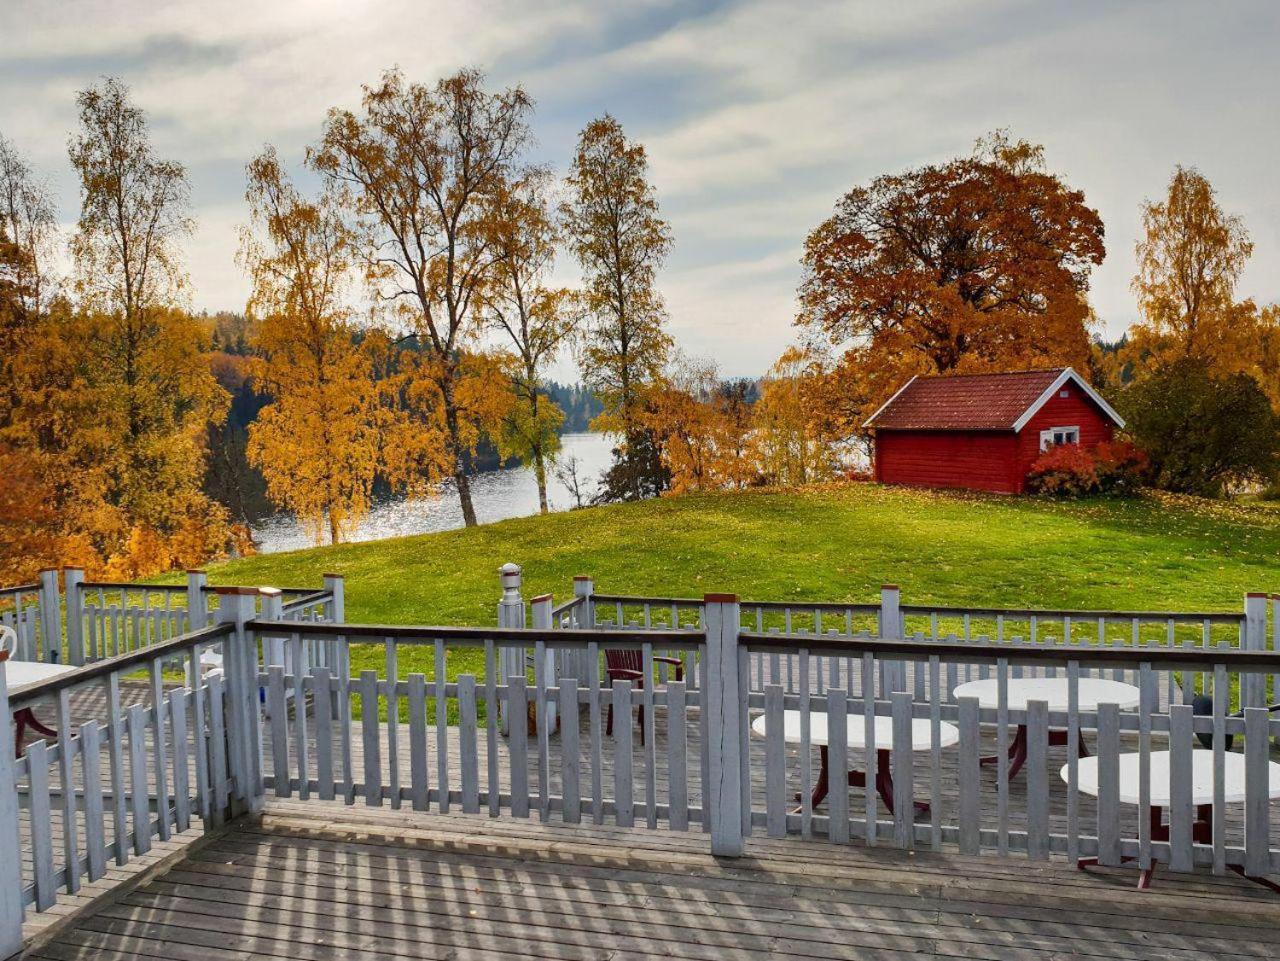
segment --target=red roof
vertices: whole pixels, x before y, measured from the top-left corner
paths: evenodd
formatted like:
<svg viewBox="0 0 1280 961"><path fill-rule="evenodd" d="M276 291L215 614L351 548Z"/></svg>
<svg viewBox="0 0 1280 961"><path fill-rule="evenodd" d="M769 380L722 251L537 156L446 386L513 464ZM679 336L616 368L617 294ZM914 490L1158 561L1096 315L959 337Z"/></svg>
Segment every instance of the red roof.
<svg viewBox="0 0 1280 961"><path fill-rule="evenodd" d="M952 376L916 377L909 382L867 421L867 426L879 429L912 430L1016 430L1019 420L1054 384L1066 369L1058 369Z"/></svg>

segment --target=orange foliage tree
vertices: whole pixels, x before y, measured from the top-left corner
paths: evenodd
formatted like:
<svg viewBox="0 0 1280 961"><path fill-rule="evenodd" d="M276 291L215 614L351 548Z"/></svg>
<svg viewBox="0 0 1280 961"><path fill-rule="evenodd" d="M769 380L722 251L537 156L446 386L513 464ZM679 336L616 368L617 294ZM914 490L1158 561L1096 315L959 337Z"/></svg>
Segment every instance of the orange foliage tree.
<svg viewBox="0 0 1280 961"><path fill-rule="evenodd" d="M248 314L260 318L256 357L250 366L258 387L272 398L249 429L248 457L264 476L271 500L295 513L319 543L326 526L331 544L341 542L368 511L378 465L377 406L371 360L357 344L345 298L354 258L354 237L330 188L314 201L301 196L282 170L274 148L268 148L248 165L248 198L255 228L244 232L241 257L254 282Z"/></svg>
<svg viewBox="0 0 1280 961"><path fill-rule="evenodd" d="M393 69L376 86L364 88L362 115L336 108L330 111L321 143L311 156L312 166L343 188L363 221L367 271L373 286L415 334L420 347L429 357L417 369L434 380L430 387L407 392L409 397L437 398L442 406L448 455L466 526L477 523L469 485L473 450L459 392L464 375L463 358L483 327L482 306L486 289L494 282L495 256L489 221L497 192L522 173L523 154L530 140L528 119L533 103L520 87L490 94L479 71L464 70L431 86L408 82ZM422 411L416 419L430 421L434 412Z"/></svg>
<svg viewBox="0 0 1280 961"><path fill-rule="evenodd" d="M1195 169L1176 167L1163 200L1143 204L1144 237L1136 245L1138 272L1132 282L1143 320L1130 328L1129 341L1119 359L1138 380L1171 363L1190 358L1199 362L1216 378L1246 373L1259 383L1276 409L1280 409L1280 307L1274 305L1261 309L1251 300L1236 301L1236 286L1254 248L1242 219L1223 211L1208 180Z"/></svg>
<svg viewBox="0 0 1280 961"><path fill-rule="evenodd" d="M1068 364L1084 369L1089 353L1087 293L1091 268L1103 261L1103 222L1082 196L1045 168L1041 147L997 133L980 141L971 156L875 179L869 185L854 187L840 200L833 215L812 231L805 243L798 323L814 335L845 351L840 364L860 401L856 419L871 411L913 374L974 371Z"/></svg>

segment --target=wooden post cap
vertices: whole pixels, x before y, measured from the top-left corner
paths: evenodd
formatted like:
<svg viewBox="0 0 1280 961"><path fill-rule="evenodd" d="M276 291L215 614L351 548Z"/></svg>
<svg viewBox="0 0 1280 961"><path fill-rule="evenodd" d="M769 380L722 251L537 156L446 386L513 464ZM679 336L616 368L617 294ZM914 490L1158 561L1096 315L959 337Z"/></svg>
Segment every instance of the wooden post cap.
<svg viewBox="0 0 1280 961"><path fill-rule="evenodd" d="M883 584L881 587L882 590L900 590L899 586L895 584Z"/></svg>
<svg viewBox="0 0 1280 961"><path fill-rule="evenodd" d="M215 586L211 588L215 594L227 596L243 595L248 596L257 596L259 593L259 588L254 587L234 586Z"/></svg>
<svg viewBox="0 0 1280 961"><path fill-rule="evenodd" d="M340 579L344 579L344 575L337 573L326 573L321 576L324 578Z"/></svg>
<svg viewBox="0 0 1280 961"><path fill-rule="evenodd" d="M550 593L545 593L532 598L530 602L535 604L539 603L550 603L553 599L553 595Z"/></svg>
<svg viewBox="0 0 1280 961"><path fill-rule="evenodd" d="M592 577L589 575L575 575L573 579L576 582L584 582L592 580Z"/></svg>
<svg viewBox="0 0 1280 961"><path fill-rule="evenodd" d="M738 600L738 595L730 593L706 593L704 596L704 603L736 603Z"/></svg>

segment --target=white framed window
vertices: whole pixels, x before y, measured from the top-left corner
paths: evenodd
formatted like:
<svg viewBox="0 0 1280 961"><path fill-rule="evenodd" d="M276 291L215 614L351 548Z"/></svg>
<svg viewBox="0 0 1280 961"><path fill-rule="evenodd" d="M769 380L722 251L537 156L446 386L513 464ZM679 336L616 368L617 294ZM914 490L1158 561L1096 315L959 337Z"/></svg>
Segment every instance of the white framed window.
<svg viewBox="0 0 1280 961"><path fill-rule="evenodd" d="M1041 431L1040 436L1040 450L1044 451L1052 447L1067 444L1078 444L1080 439L1080 426L1067 426L1065 427L1055 427Z"/></svg>

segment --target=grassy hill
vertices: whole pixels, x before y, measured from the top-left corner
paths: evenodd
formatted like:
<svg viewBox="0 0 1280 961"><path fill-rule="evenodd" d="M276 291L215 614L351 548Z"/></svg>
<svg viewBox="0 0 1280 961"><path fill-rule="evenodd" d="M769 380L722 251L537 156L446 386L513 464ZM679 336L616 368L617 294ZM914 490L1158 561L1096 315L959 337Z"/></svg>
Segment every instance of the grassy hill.
<svg viewBox="0 0 1280 961"><path fill-rule="evenodd" d="M794 491L759 491L689 496L505 521L478 528L243 559L210 569L211 583L316 585L325 571L345 574L348 619L355 622L494 624L499 564L512 560L525 568L526 598L548 591L568 598L573 574L593 574L601 592L699 596L706 591L731 591L751 599L872 600L882 582L898 583L907 603L926 601L1013 606L1240 610L1244 591L1280 591L1280 510L1271 505L1212 502L1154 494L1139 499L1054 502L1035 499L917 491L862 484L845 484Z"/></svg>

